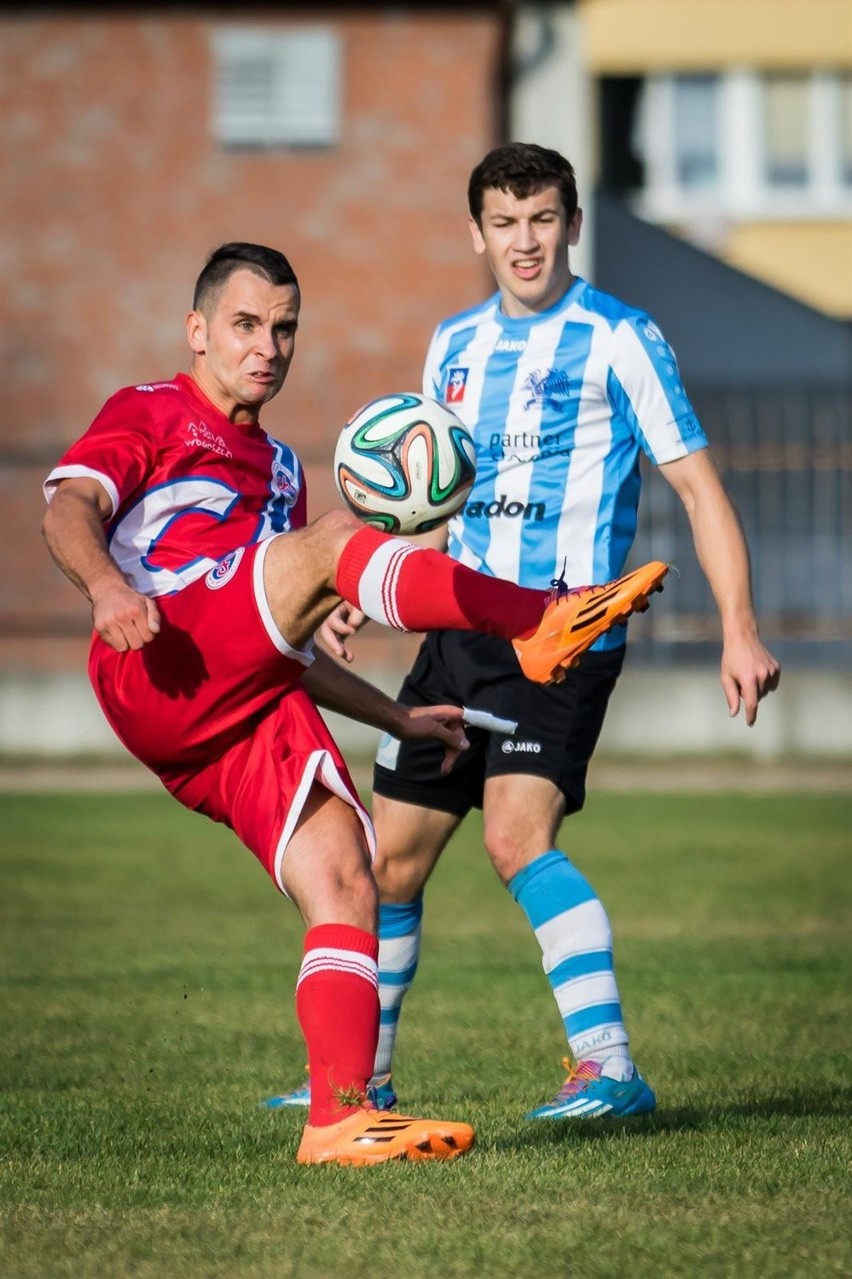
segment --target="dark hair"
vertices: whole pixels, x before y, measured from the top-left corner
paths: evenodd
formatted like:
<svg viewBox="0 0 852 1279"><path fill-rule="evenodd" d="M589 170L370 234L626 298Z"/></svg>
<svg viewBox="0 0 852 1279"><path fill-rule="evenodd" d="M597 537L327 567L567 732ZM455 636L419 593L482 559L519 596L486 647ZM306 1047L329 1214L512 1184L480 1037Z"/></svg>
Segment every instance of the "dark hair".
<svg viewBox="0 0 852 1279"><path fill-rule="evenodd" d="M241 269L247 269L276 285L293 285L298 289L298 281L294 271L287 258L280 251L261 245L242 242L231 242L222 245L211 253L196 282L193 300L193 310L202 311L209 308L221 288L234 272Z"/></svg>
<svg viewBox="0 0 852 1279"><path fill-rule="evenodd" d="M555 185L559 188L568 221L572 220L578 209L578 200L575 173L569 161L557 151L533 144L516 142L497 147L488 153L471 173L468 186L468 203L471 216L480 227L485 193L486 189L497 189L509 192L518 199L523 199L547 186Z"/></svg>

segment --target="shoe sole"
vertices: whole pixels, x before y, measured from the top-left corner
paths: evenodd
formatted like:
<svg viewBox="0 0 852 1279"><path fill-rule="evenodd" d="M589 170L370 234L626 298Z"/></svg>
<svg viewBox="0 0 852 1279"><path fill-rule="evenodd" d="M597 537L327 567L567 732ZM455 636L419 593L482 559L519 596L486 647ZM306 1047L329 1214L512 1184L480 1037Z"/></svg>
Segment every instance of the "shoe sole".
<svg viewBox="0 0 852 1279"><path fill-rule="evenodd" d="M315 1156L308 1154L297 1153L297 1162L304 1165L335 1163L341 1166L367 1166L390 1161L408 1161L415 1162L431 1160L448 1160L456 1158L468 1152L474 1145L473 1139L468 1145L458 1145L453 1137L441 1138L435 1135L424 1139L401 1151L396 1152L378 1151L367 1153L355 1153L326 1151Z"/></svg>
<svg viewBox="0 0 852 1279"><path fill-rule="evenodd" d="M563 682L569 669L576 666L591 644L616 625L626 623L633 614L646 612L649 607L649 597L655 593L661 593L663 589L663 580L669 571L667 567L658 573L656 580L652 581L646 589L638 595L614 618L609 618L605 615L597 622L584 631L582 647L556 664L542 683L559 683Z"/></svg>

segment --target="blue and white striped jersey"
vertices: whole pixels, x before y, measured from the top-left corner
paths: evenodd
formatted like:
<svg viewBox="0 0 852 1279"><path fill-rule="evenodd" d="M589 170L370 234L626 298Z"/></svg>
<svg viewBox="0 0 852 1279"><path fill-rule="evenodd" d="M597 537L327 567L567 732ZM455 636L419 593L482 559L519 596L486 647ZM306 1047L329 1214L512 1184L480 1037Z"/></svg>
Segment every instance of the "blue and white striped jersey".
<svg viewBox="0 0 852 1279"><path fill-rule="evenodd" d="M620 576L635 535L640 487L639 452L641 448L654 464L665 463L707 446L707 440L681 383L674 353L650 317L577 278L560 302L546 312L516 320L500 312L500 294L437 325L424 365L424 393L448 404L473 432L477 456L477 480L463 509L449 524L449 554L475 569L534 587L546 586L564 570L567 584L601 583ZM594 647L612 647L624 642L621 627Z"/></svg>

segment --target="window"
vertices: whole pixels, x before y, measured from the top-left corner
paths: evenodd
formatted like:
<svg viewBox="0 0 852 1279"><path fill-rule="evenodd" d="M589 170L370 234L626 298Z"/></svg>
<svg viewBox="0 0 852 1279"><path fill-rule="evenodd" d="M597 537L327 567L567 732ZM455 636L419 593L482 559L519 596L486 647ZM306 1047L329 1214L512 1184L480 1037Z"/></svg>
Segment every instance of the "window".
<svg viewBox="0 0 852 1279"><path fill-rule="evenodd" d="M216 72L214 128L216 137L223 145L236 148L299 147L329 147L340 141L341 56L339 39L335 31L326 27L295 27L288 29L243 28L231 27L218 30L214 35L214 59Z"/></svg>
<svg viewBox="0 0 852 1279"><path fill-rule="evenodd" d="M674 141L676 182L684 188L691 189L714 186L718 179L718 129L717 122L718 78L714 76L677 76L674 82Z"/></svg>
<svg viewBox="0 0 852 1279"><path fill-rule="evenodd" d="M810 174L809 141L809 119L810 115L809 86L807 77L771 75L763 79L763 148L764 180L771 187L802 187L807 184Z"/></svg>
<svg viewBox="0 0 852 1279"><path fill-rule="evenodd" d="M852 75L846 74L840 78L838 87L840 100L838 113L839 125L839 180L845 187L852 187Z"/></svg>
<svg viewBox="0 0 852 1279"><path fill-rule="evenodd" d="M737 67L718 74L663 74L649 76L643 84L635 113L635 148L643 163L645 183L633 200L638 213L650 221L695 223L702 218L710 234L731 219L847 218L852 216L852 72L823 68L806 73L760 72L753 68Z"/></svg>

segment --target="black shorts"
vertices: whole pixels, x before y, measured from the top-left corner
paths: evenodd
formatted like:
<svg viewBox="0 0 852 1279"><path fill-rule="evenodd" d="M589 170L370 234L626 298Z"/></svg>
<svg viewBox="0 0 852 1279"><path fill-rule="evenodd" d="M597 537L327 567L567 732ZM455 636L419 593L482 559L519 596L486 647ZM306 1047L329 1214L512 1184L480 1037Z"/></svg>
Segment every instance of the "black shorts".
<svg viewBox="0 0 852 1279"><path fill-rule="evenodd" d="M446 778L439 775L445 748L433 740L399 741L385 736L378 750L372 789L380 796L464 817L472 807L481 808L486 778L512 774L534 775L550 780L565 796L566 813L578 812L584 804L586 770L601 731L609 699L623 665L625 649L585 653L577 666L569 670L563 683L544 686L530 681L522 674L509 641L459 629L430 633L425 639L398 696L406 706L450 703L484 711L519 723L513 737L468 727L469 746Z"/></svg>

